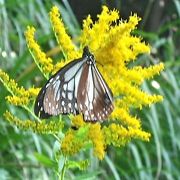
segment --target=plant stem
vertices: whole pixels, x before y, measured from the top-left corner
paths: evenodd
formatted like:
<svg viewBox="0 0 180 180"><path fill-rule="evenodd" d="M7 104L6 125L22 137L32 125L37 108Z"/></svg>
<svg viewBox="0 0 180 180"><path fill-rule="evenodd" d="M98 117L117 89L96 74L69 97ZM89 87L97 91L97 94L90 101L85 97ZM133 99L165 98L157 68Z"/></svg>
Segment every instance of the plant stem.
<svg viewBox="0 0 180 180"><path fill-rule="evenodd" d="M62 169L60 179L58 180L64 180L65 171L66 169L66 165L67 157L65 156L64 164Z"/></svg>

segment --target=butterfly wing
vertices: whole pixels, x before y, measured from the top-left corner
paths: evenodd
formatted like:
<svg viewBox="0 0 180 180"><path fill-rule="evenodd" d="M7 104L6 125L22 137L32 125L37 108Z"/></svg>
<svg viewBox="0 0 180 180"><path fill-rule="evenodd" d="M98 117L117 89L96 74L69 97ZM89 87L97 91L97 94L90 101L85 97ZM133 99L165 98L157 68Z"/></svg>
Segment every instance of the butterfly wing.
<svg viewBox="0 0 180 180"><path fill-rule="evenodd" d="M101 121L106 119L113 110L113 105L112 100L113 102L113 96L111 91L107 84L100 73L95 64L87 65L89 64L84 64L83 67L82 73L79 84L78 88L77 101L79 110L83 113L85 122L86 121L96 121L100 120Z"/></svg>
<svg viewBox="0 0 180 180"><path fill-rule="evenodd" d="M94 56L89 52L88 47L84 47L83 54L82 58L73 61L68 64L61 69L54 75L50 78L41 90L38 95L35 104L34 113L41 118L48 118L52 115L64 114L68 114L70 113L75 114L82 113L85 121L90 121L94 122L99 120L101 121L106 119L113 110L113 97L112 93L110 89L97 68L95 64Z"/></svg>
<svg viewBox="0 0 180 180"><path fill-rule="evenodd" d="M57 73L50 78L41 90L38 95L35 103L35 107L34 110L35 114L41 118L48 118L52 115L65 114L70 113L77 114L79 113L77 105L77 90L82 71L83 63L84 65L85 58L81 58L71 62L58 71Z"/></svg>

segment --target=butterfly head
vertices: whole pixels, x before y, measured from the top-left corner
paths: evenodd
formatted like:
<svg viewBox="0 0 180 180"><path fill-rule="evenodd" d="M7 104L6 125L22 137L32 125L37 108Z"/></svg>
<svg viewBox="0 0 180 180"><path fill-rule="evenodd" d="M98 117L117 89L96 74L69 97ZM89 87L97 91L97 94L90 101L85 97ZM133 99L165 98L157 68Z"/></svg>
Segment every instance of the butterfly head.
<svg viewBox="0 0 180 180"><path fill-rule="evenodd" d="M90 65L93 64L95 64L95 59L93 54L91 53L90 52L88 46L85 46L83 50L83 58L86 58L87 59L86 63Z"/></svg>

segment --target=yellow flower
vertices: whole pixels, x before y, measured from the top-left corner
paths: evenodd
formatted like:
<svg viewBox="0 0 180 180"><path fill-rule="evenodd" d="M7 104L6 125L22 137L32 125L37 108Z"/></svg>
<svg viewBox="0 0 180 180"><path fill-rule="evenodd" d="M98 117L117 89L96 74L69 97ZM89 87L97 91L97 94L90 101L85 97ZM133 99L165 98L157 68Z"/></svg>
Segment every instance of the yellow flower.
<svg viewBox="0 0 180 180"><path fill-rule="evenodd" d="M92 51L95 51L106 43L110 37L110 34L106 33L111 30L111 26L112 22L115 22L119 17L119 16L118 12L114 10L112 11L111 11L105 6L103 6L103 10L101 14L99 15L98 16L98 20L94 25L89 15L86 20L83 21L83 28L82 33L79 39L80 39L80 42L83 46L88 45Z"/></svg>
<svg viewBox="0 0 180 180"><path fill-rule="evenodd" d="M63 122L59 121L60 122L51 121L47 123L46 121L36 122L38 121L26 120L20 120L20 119L16 117L8 111L7 110L4 114L4 116L8 122L9 121L11 124L15 124L18 128L25 130L32 130L37 133L42 134L56 134L64 127Z"/></svg>
<svg viewBox="0 0 180 180"><path fill-rule="evenodd" d="M14 79L10 79L10 77L4 72L0 68L0 80L5 86L11 94L11 96L7 96L6 99L8 102L14 105L19 106L28 105L28 104L32 98L33 100L37 95L40 89L38 88L30 88L27 90L23 87L21 86L20 88L18 85L15 81Z"/></svg>
<svg viewBox="0 0 180 180"><path fill-rule="evenodd" d="M71 123L73 127L79 128L85 125L86 124L83 120L83 119L81 115L76 115L78 116L73 116L71 119Z"/></svg>
<svg viewBox="0 0 180 180"><path fill-rule="evenodd" d="M67 61L78 58L81 54L80 55L78 51L76 51L76 48L71 39L66 32L64 25L62 21L62 19L60 19L60 14L58 9L55 5L51 10L49 14L50 15L50 19L55 33L57 41Z"/></svg>
<svg viewBox="0 0 180 180"><path fill-rule="evenodd" d="M41 49L37 42L35 41L34 36L35 32L35 28L34 27L30 27L28 26L26 31L25 34L27 44L31 54L32 54L33 57L37 65L46 78L48 78L48 74L52 72L53 68L52 60L51 58L46 56L46 55Z"/></svg>
<svg viewBox="0 0 180 180"><path fill-rule="evenodd" d="M94 155L98 157L98 158L102 160L104 158L105 152L105 146L104 137L101 130L101 125L98 123L94 124L91 124L89 129L88 138L92 141L94 150Z"/></svg>
<svg viewBox="0 0 180 180"><path fill-rule="evenodd" d="M127 128L126 128L120 125L113 123L112 124L107 127L108 126L104 126L102 130L105 141L105 144L110 145L112 144L113 145L118 147L123 146L127 143L133 138L136 138L144 140L149 141L150 135L150 133L145 132L140 129L132 128L131 127Z"/></svg>
<svg viewBox="0 0 180 180"><path fill-rule="evenodd" d="M22 87L18 87L18 85L15 81L14 79L10 79L10 78L1 68L0 71L0 80L5 86L8 90L10 92L14 95L21 96L25 96L23 95L27 94L25 89Z"/></svg>
<svg viewBox="0 0 180 180"><path fill-rule="evenodd" d="M114 110L110 117L113 119L119 119L122 124L126 126L136 128L140 128L141 125L140 120L135 117L130 116L129 112L124 108L121 108L117 106Z"/></svg>
<svg viewBox="0 0 180 180"><path fill-rule="evenodd" d="M79 152L82 147L83 147L84 143L81 139L82 138L77 137L76 135L76 131L74 131L70 129L66 134L63 140L61 145L61 149L64 155L69 155L67 156L73 155Z"/></svg>
<svg viewBox="0 0 180 180"><path fill-rule="evenodd" d="M7 96L6 99L9 103L14 105L19 106L27 105L29 103L29 99L30 98L26 97L21 98L23 97L13 96Z"/></svg>
<svg viewBox="0 0 180 180"><path fill-rule="evenodd" d="M114 104L115 108L113 112L109 117L108 124L103 126L99 123L91 124L83 121L82 115L76 116L70 116L72 128L64 129L64 137L60 143L61 145L61 150L64 155L69 156L76 154L82 149L88 149L90 146L94 148L94 155L100 159L104 158L106 146L113 145L119 147L124 145L132 139L137 138L142 140L149 141L150 135L149 133L142 130L142 125L140 120L138 117L131 115L131 109L141 108L163 100L161 95L147 93L141 89L141 85L146 79L150 79L155 75L160 73L164 69L164 65L161 63L147 67L133 66L134 62L140 54L146 53L150 53L150 46L141 39L143 38L132 35L132 31L136 29L138 24L141 19L136 14L132 14L127 21L119 20L120 16L118 10L110 10L105 6L103 6L101 14L97 16L98 20L94 24L89 14L89 16L83 21L83 28L76 44L74 43L72 38L67 34L66 29L59 13L58 9L55 5L49 13L52 26L58 43L60 47L61 52L64 56L59 62L54 65L53 60L44 53L34 38L35 28L28 26L25 34L28 47L37 65L45 77L47 78L72 60L82 57L82 50L84 46L88 46L90 50L94 55L97 62L98 68L114 94ZM20 86L13 80L11 80L7 74L0 70L0 79L12 95L5 98L13 105L19 105L25 108L36 119L38 119L33 113L30 105L37 95L39 91L39 88L31 88L27 90ZM43 132L42 126L48 132L57 132L56 123L52 124L35 124L30 121L23 122L9 113L5 113L5 115L10 122L21 128L28 129L32 129L36 132ZM131 64L131 68L129 68L129 64ZM76 130L72 130L74 126Z"/></svg>
<svg viewBox="0 0 180 180"><path fill-rule="evenodd" d="M27 90L29 94L30 97L35 98L38 94L40 90L40 88L36 88L32 87L33 88L30 88Z"/></svg>

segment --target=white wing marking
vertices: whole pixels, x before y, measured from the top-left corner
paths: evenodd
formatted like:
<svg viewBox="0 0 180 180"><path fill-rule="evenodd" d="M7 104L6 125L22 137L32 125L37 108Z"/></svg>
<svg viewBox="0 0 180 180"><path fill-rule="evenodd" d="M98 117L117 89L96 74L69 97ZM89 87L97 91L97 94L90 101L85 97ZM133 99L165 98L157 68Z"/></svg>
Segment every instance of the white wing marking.
<svg viewBox="0 0 180 180"><path fill-rule="evenodd" d="M88 98L90 103L92 103L93 99L93 97L94 85L93 80L91 66L89 66L90 70L89 68L88 82L89 83L88 92Z"/></svg>
<svg viewBox="0 0 180 180"><path fill-rule="evenodd" d="M73 91L74 89L74 79L71 79L68 84L68 91Z"/></svg>
<svg viewBox="0 0 180 180"><path fill-rule="evenodd" d="M82 62L80 62L76 64L67 71L66 72L64 75L64 78L65 82L71 81L69 80L72 79L74 75L75 77L75 75L77 71L81 66L84 62L83 60Z"/></svg>
<svg viewBox="0 0 180 180"><path fill-rule="evenodd" d="M82 66L81 68L77 74L76 73L75 82L75 93L74 94L75 98L77 98L77 94L79 83L80 78L82 73L82 68L83 70Z"/></svg>

